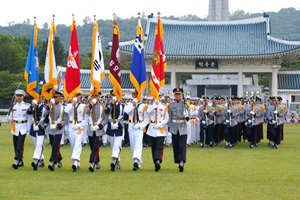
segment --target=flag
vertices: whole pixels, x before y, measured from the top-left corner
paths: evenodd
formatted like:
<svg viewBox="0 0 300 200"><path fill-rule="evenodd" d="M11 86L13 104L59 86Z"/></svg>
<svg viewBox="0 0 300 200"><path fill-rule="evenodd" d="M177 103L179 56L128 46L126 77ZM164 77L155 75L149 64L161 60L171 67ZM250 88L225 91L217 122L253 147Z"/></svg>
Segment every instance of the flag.
<svg viewBox="0 0 300 200"><path fill-rule="evenodd" d="M116 19L114 18L113 30L112 47L111 51L110 68L109 79L113 86L113 92L119 101L122 97L121 78L121 74L120 57L119 46L120 34L119 29L117 25Z"/></svg>
<svg viewBox="0 0 300 200"><path fill-rule="evenodd" d="M78 41L76 29L76 23L74 19L71 28L71 37L69 51L67 62L65 77L64 82L64 97L69 101L78 93L81 91L80 80L80 59L79 54Z"/></svg>
<svg viewBox="0 0 300 200"><path fill-rule="evenodd" d="M35 99L38 100L39 98L39 75L38 70L39 72L38 52L37 41L38 33L38 29L36 23L34 23L30 45L28 53L27 61L25 70L24 75L24 77L26 81L26 89L27 93Z"/></svg>
<svg viewBox="0 0 300 200"><path fill-rule="evenodd" d="M94 24L92 40L92 58L91 69L90 80L91 84L90 95L91 96L98 94L100 92L101 84L105 77L105 72L104 61L101 44L101 39L98 30L98 24L96 20L95 20Z"/></svg>
<svg viewBox="0 0 300 200"><path fill-rule="evenodd" d="M162 22L160 18L158 18L158 21L156 26L155 35L156 35L155 39L153 56L151 73L150 80L150 95L156 100L160 99L159 98L159 94L160 88L164 86L165 84L165 78L164 71L166 70L167 66L163 42L163 26Z"/></svg>
<svg viewBox="0 0 300 200"><path fill-rule="evenodd" d="M144 33L141 25L141 21L139 17L138 22L138 24L136 30L136 37L134 45L133 53L130 76L130 80L138 93L137 97L136 97L139 101L140 99L143 91L146 87L146 66L145 62L144 43Z"/></svg>
<svg viewBox="0 0 300 200"><path fill-rule="evenodd" d="M41 94L48 100L53 97L55 91L54 90L54 86L57 86L57 72L55 56L54 51L54 36L56 33L56 28L55 23L53 18L49 33L47 49L46 57L45 61L44 76L44 84L42 88L42 92Z"/></svg>

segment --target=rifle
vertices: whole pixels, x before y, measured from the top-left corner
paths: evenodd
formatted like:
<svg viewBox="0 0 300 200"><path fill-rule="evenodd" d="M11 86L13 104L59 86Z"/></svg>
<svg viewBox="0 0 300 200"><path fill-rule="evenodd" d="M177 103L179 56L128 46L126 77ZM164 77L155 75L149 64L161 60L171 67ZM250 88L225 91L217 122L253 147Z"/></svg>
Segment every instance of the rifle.
<svg viewBox="0 0 300 200"><path fill-rule="evenodd" d="M276 100L275 102L274 109L275 107L274 111L274 121L275 119L274 127L275 129L278 128L278 120L277 113L275 111L278 111L278 104Z"/></svg>
<svg viewBox="0 0 300 200"><path fill-rule="evenodd" d="M12 111L12 109L15 103L15 93L14 93L10 102L8 111L7 116L9 116L11 111ZM18 90L21 84L21 82L19 82L19 83L16 90Z"/></svg>
<svg viewBox="0 0 300 200"><path fill-rule="evenodd" d="M227 126L230 127L231 127L231 120L232 122L231 116L231 112L227 112L228 118L228 122ZM232 109L232 99L230 98L227 100L229 101L228 104L228 110L231 111Z"/></svg>
<svg viewBox="0 0 300 200"><path fill-rule="evenodd" d="M204 111L203 109L204 115L204 122L205 120L204 128L207 128L208 121L206 120L208 120L207 113L208 115L207 101L205 101L204 106Z"/></svg>

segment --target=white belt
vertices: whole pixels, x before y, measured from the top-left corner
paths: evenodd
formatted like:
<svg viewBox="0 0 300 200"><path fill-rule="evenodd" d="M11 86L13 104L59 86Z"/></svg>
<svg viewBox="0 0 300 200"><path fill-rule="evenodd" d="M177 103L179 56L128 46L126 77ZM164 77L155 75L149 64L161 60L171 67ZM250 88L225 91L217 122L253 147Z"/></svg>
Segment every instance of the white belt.
<svg viewBox="0 0 300 200"><path fill-rule="evenodd" d="M177 124L185 122L185 120L172 120L172 122L177 123Z"/></svg>

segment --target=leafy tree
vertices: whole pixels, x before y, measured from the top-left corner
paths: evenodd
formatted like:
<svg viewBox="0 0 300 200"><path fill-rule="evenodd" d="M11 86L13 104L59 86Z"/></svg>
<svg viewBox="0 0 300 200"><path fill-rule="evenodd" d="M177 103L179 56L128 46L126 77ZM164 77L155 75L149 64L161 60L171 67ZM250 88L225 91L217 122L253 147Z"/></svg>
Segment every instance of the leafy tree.
<svg viewBox="0 0 300 200"><path fill-rule="evenodd" d="M9 103L12 97L13 96L19 82L21 82L20 90L21 89L22 89L26 91L25 84L24 74L22 73L15 73L13 74L6 70L7 71L0 71L0 83L1 87L0 94L1 98L0 99L0 107L4 108L8 108L9 107Z"/></svg>

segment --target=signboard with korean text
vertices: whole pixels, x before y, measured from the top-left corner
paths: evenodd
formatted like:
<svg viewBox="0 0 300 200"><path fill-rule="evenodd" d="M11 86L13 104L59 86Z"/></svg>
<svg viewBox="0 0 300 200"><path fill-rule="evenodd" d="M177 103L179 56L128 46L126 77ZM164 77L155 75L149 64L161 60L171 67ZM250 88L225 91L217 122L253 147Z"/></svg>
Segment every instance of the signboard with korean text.
<svg viewBox="0 0 300 200"><path fill-rule="evenodd" d="M218 69L218 60L214 59L197 59L195 65L196 63L195 68L198 69L202 69L211 68Z"/></svg>

